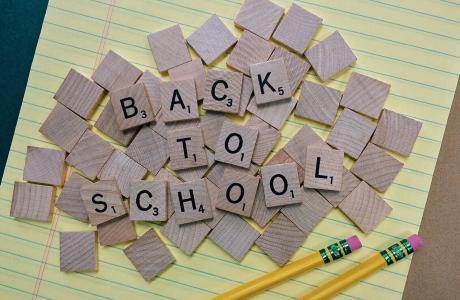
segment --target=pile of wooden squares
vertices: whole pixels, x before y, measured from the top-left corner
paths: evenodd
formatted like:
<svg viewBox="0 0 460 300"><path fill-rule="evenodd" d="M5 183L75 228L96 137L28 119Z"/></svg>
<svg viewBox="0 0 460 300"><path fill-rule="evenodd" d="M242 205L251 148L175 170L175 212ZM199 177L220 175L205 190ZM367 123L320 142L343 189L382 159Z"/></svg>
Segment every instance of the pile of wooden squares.
<svg viewBox="0 0 460 300"><path fill-rule="evenodd" d="M338 31L308 49L310 43L323 20L294 3L284 15L284 9L267 0L245 0L235 19L235 25L244 30L238 40L215 14L185 40L178 24L147 36L158 71L169 75L169 80L163 80L148 71L142 71L115 52L109 51L89 79L72 68L54 96L57 104L38 131L63 150L28 147L23 182L15 182L11 216L49 222L53 207L55 187L64 186L56 202L56 208L81 221L96 226L97 232L61 232L61 271L95 271L97 267L97 239L102 246L134 241L123 251L146 280L151 280L175 260L163 241L167 239L190 256L207 236L239 262L253 245L257 245L279 265L286 264L314 228L334 207L338 207L365 233L374 229L392 210L376 191L384 193L404 165L394 155L410 155L422 123L382 108L391 86L366 75L353 72L344 92L303 79L311 66L323 83L352 65L357 59ZM325 142L307 124L279 151L268 160L272 150L281 138L280 130L292 111L298 116L333 127ZM134 221L164 222L159 234L152 228L138 238ZM107 93L110 99L94 125L90 127L88 120ZM216 60L225 56L228 51L227 69L210 68ZM344 167L344 154L356 160L350 170ZM187 44L200 56L192 60ZM293 97L303 80L299 100ZM246 221L253 218L259 230Z"/></svg>

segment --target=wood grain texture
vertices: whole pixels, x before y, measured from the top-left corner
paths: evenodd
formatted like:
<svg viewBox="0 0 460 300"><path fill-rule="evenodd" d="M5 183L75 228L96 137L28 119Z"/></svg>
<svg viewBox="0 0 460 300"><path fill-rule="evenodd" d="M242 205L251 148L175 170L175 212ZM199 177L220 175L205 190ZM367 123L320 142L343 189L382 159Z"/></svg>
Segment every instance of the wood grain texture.
<svg viewBox="0 0 460 300"><path fill-rule="evenodd" d="M305 169L304 188L310 188L326 190L341 191L342 185L343 164L344 158L344 152L341 150L330 149L327 145L323 146L313 145L306 148L306 160Z"/></svg>
<svg viewBox="0 0 460 300"><path fill-rule="evenodd" d="M134 222L132 222L127 214L124 215L98 225L97 226L99 241L102 246L110 246L114 245L128 242L136 239L137 235Z"/></svg>
<svg viewBox="0 0 460 300"><path fill-rule="evenodd" d="M239 72L234 72L223 70L209 70L206 77L205 92L204 91L203 109L212 111L216 111L237 114L240 108L240 97L242 93L243 74Z"/></svg>
<svg viewBox="0 0 460 300"><path fill-rule="evenodd" d="M187 39L188 44L194 49L204 62L208 65L212 64L215 60L226 52L231 46L237 42L236 38L220 19L217 15L213 14L210 18L206 20L203 24L190 35Z"/></svg>
<svg viewBox="0 0 460 300"><path fill-rule="evenodd" d="M56 207L62 211L84 223L88 223L88 215L85 208L80 192L80 188L84 185L91 183L92 182L77 173L73 172L65 183L65 184L56 202Z"/></svg>
<svg viewBox="0 0 460 300"><path fill-rule="evenodd" d="M241 94L240 99L240 105L238 115L242 117L245 115L246 109L252 96L253 96L253 86L251 77L244 75L243 78Z"/></svg>
<svg viewBox="0 0 460 300"><path fill-rule="evenodd" d="M273 148L279 140L281 136L280 132L266 123L261 119L254 115L252 115L248 122L245 125L245 126L254 128L258 130L258 136L254 150L252 161L258 165L262 165L265 160L268 156Z"/></svg>
<svg viewBox="0 0 460 300"><path fill-rule="evenodd" d="M170 187L171 185L181 183L181 181L171 173L164 168L162 168L157 174L155 180L163 180L167 182L167 217L168 219L173 215L174 211L174 206L173 206L171 197L170 192Z"/></svg>
<svg viewBox="0 0 460 300"><path fill-rule="evenodd" d="M392 209L369 185L362 181L338 206L341 210L348 217L365 233L367 233L376 228L379 223L390 213Z"/></svg>
<svg viewBox="0 0 460 300"><path fill-rule="evenodd" d="M23 178L26 181L42 184L57 186L63 185L65 178L66 167L64 162L66 153L63 151L53 149L29 146L27 146L27 150L26 159L24 167Z"/></svg>
<svg viewBox="0 0 460 300"><path fill-rule="evenodd" d="M167 81L160 83L160 91L162 107L162 118L165 123L198 119L199 118L196 94L195 83L193 79L186 79L188 80Z"/></svg>
<svg viewBox="0 0 460 300"><path fill-rule="evenodd" d="M146 281L151 281L160 273L170 265L174 263L175 259L169 250L153 229L150 229L124 250L125 254Z"/></svg>
<svg viewBox="0 0 460 300"><path fill-rule="evenodd" d="M55 101L56 100L83 118L87 120L93 112L99 102L102 98L104 91L104 89L75 70L71 68L69 72L54 96Z"/></svg>
<svg viewBox="0 0 460 300"><path fill-rule="evenodd" d="M167 131L167 140L170 157L169 167L174 170L180 170L194 168L203 166L207 166L208 162L202 133L200 127L193 127Z"/></svg>
<svg viewBox="0 0 460 300"><path fill-rule="evenodd" d="M154 115L157 115L161 108L161 104L159 86L162 80L150 72L151 71L146 70L138 80L137 83L143 83L146 91L148 100L149 100L150 106Z"/></svg>
<svg viewBox="0 0 460 300"><path fill-rule="evenodd" d="M278 26L273 35L273 39L302 55L305 51L309 43L319 28L323 19L309 12L293 2L288 11Z"/></svg>
<svg viewBox="0 0 460 300"><path fill-rule="evenodd" d="M392 182L403 166L403 163L371 143L369 143L353 166L351 172L361 179L367 182L371 186L380 192L385 192Z"/></svg>
<svg viewBox="0 0 460 300"><path fill-rule="evenodd" d="M343 167L341 191L319 190L318 191L333 207L337 207L358 185L361 181L347 169Z"/></svg>
<svg viewBox="0 0 460 300"><path fill-rule="evenodd" d="M55 196L55 192L54 188L55 187L22 182L15 182L14 185L13 195L10 212L10 217L23 218L39 221L50 221L52 207Z"/></svg>
<svg viewBox="0 0 460 300"><path fill-rule="evenodd" d="M180 25L175 25L165 29L148 35L148 39L153 56L159 72L163 72L172 68L190 61L191 57L185 42Z"/></svg>
<svg viewBox="0 0 460 300"><path fill-rule="evenodd" d="M185 128L189 128L192 126L198 126L200 123L200 119L197 119L181 121L171 122L165 123L163 116L163 110L160 110L158 114L156 115L155 120L148 125L150 129L151 129L166 139L167 137L167 132L170 130L175 130Z"/></svg>
<svg viewBox="0 0 460 300"><path fill-rule="evenodd" d="M288 98L292 96L291 85L288 77L284 59L280 58L278 59L274 59L263 62L250 65L250 73L252 78L256 104L261 105L278 101Z"/></svg>
<svg viewBox="0 0 460 300"><path fill-rule="evenodd" d="M280 210L282 206L274 207L266 207L265 200L264 190L262 181L260 179L256 194L251 215L251 217L261 228L265 227L268 223Z"/></svg>
<svg viewBox="0 0 460 300"><path fill-rule="evenodd" d="M140 70L121 56L110 50L109 51L101 62L96 69L91 78L99 85L103 87L106 90L110 92L129 86L135 83L138 78L142 75L142 71Z"/></svg>
<svg viewBox="0 0 460 300"><path fill-rule="evenodd" d="M418 135L422 126L422 123L392 111L384 109L383 111L372 139L372 143L405 156L409 156L413 148Z"/></svg>
<svg viewBox="0 0 460 300"><path fill-rule="evenodd" d="M88 179L94 180L114 150L111 144L100 137L96 134L89 130L86 130L85 132L67 157L65 162L81 171Z"/></svg>
<svg viewBox="0 0 460 300"><path fill-rule="evenodd" d="M284 206L292 204L301 203L303 199L303 193L301 190L296 163L290 163L278 164L265 166L261 168L261 174L264 188L265 202L267 207Z"/></svg>
<svg viewBox="0 0 460 300"><path fill-rule="evenodd" d="M275 128L279 130L282 128L290 114L294 108L297 102L292 96L291 98L258 106L253 98L249 104L247 108L248 111L254 114Z"/></svg>
<svg viewBox="0 0 460 300"><path fill-rule="evenodd" d="M315 133L312 128L305 124L288 142L283 149L286 153L296 161L300 166L305 167L306 157L306 149L310 146L316 144L322 144L324 143L320 136Z"/></svg>
<svg viewBox="0 0 460 300"><path fill-rule="evenodd" d="M201 59L195 59L170 69L168 71L169 76L171 80L182 80L193 79L195 83L195 87L197 96L196 100L200 100L204 98L205 92L206 72Z"/></svg>
<svg viewBox="0 0 460 300"><path fill-rule="evenodd" d="M241 35L240 38L230 54L227 60L227 65L249 76L250 72L249 65L257 63L267 61L274 49L274 47L271 43L256 35L248 31L244 31Z"/></svg>
<svg viewBox="0 0 460 300"><path fill-rule="evenodd" d="M146 180L144 181L139 181L132 183L129 202L130 202L129 219L135 221L166 221L168 217L167 212L167 199L168 185L165 180Z"/></svg>
<svg viewBox="0 0 460 300"><path fill-rule="evenodd" d="M205 144L209 149L215 150L216 143L217 143L222 126L225 121L231 122L230 119L223 114L218 112L207 111L205 115L200 119L200 127L201 127Z"/></svg>
<svg viewBox="0 0 460 300"><path fill-rule="evenodd" d="M240 217L231 213L227 213L212 231L208 238L210 239L235 259L241 261L245 255L250 249L260 234L250 225Z"/></svg>
<svg viewBox="0 0 460 300"><path fill-rule="evenodd" d="M357 159L369 141L375 129L376 125L372 123L360 115L348 109L344 109L344 110L336 122L326 141L330 145L338 149L343 150L346 154L355 159Z"/></svg>
<svg viewBox="0 0 460 300"><path fill-rule="evenodd" d="M97 242L96 244L97 237L95 231L84 231L80 232L60 232L60 272L94 272L98 270L98 259Z"/></svg>
<svg viewBox="0 0 460 300"><path fill-rule="evenodd" d="M205 148L207 160L207 165L205 166L187 169L179 170L175 170L176 175L183 181L192 181L203 178L207 172L212 166L214 163L214 153L209 150L210 149Z"/></svg>
<svg viewBox="0 0 460 300"><path fill-rule="evenodd" d="M322 81L326 81L338 73L354 63L357 59L348 45L338 31L336 31L318 44L306 51L305 55L315 71Z"/></svg>
<svg viewBox="0 0 460 300"><path fill-rule="evenodd" d="M213 212L213 218L210 220L205 221L206 225L210 227L210 228L214 228L220 221L226 213L224 211L220 210L216 207L220 191L219 187L218 187L208 179L205 179L206 184L211 205Z"/></svg>
<svg viewBox="0 0 460 300"><path fill-rule="evenodd" d="M254 175L258 172L258 168L255 164L251 164L249 168L250 169L247 169L228 164L216 162L213 167L208 173L206 176L207 180L208 179L220 188L222 184L222 179L225 171L228 170L232 170L232 171L245 173L249 175Z"/></svg>
<svg viewBox="0 0 460 300"><path fill-rule="evenodd" d="M285 265L306 239L307 235L296 226L295 224L282 214L279 214L265 230L261 236L256 240L255 244L260 247L262 251L266 253L270 258L276 262L279 267Z"/></svg>
<svg viewBox="0 0 460 300"><path fill-rule="evenodd" d="M299 164L289 155L287 153L284 149L277 150L279 151L265 164L266 166L279 164L286 163L292 163L292 162L296 163L296 165L298 176L300 183L302 183L304 179L305 175L304 166Z"/></svg>
<svg viewBox="0 0 460 300"><path fill-rule="evenodd" d="M58 102L39 129L39 132L51 141L68 152L69 153L89 126L87 122Z"/></svg>
<svg viewBox="0 0 460 300"><path fill-rule="evenodd" d="M245 0L234 20L236 26L250 31L267 40L269 40L276 26L284 13L284 9L268 0Z"/></svg>

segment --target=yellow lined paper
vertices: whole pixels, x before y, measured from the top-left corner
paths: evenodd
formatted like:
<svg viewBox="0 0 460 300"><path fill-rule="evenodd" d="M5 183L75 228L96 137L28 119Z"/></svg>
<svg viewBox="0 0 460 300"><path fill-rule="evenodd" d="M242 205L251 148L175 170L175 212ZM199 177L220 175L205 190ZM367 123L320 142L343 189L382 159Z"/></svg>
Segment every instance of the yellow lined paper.
<svg viewBox="0 0 460 300"><path fill-rule="evenodd" d="M187 257L169 241L165 240L177 260L175 264L151 283L146 283L122 253L123 246L99 248L99 273L67 274L59 272L59 231L91 229L85 225L56 210L51 224L9 218L13 182L21 179L27 145L54 147L37 130L55 104L52 97L71 66L89 77L98 63L109 49L114 50L142 69L148 69L157 74L146 38L147 34L179 23L186 37L215 12L236 35L241 34L233 25L232 20L239 8L241 0L70 0L64 1L50 0L30 74L28 83L0 191L0 297L11 299L33 298L56 299L71 299L84 297L94 299L152 298L157 299L206 299L233 286L275 269L276 265L255 246L241 263L237 263L207 239L192 257ZM365 244L362 250L340 261L296 278L256 297L262 299L292 299L350 267L377 250L386 247L392 240L401 238L418 231L460 68L460 5L450 1L410 0L402 2L394 0L360 0L338 1L303 0L296 3L323 18L323 25L314 38L314 44L338 29L359 59L355 65L326 84L343 91L352 69L389 83L393 87L384 107L423 121L423 127L410 158L404 160L406 165L383 197L393 207L393 211L376 230L365 236L338 210L334 210L319 225L296 254L295 259L324 246L339 238L357 233ZM386 269L336 297L339 299L401 298L410 263L408 259ZM283 137L274 150L280 149L306 122L325 139L329 128L291 116L282 131ZM137 229L139 236L152 225L138 222ZM93 124L108 99L105 100L91 119ZM288 9L291 1L275 0L280 5ZM318 81L311 70L306 76L307 80ZM216 67L225 69L225 58L216 63Z"/></svg>

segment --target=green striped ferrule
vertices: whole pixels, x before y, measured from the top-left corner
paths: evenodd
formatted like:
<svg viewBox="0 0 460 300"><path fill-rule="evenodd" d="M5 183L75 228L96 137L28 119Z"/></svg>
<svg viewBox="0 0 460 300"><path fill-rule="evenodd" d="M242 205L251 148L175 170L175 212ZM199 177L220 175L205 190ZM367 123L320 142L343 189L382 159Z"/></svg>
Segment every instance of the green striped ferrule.
<svg viewBox="0 0 460 300"><path fill-rule="evenodd" d="M320 254L322 258L324 263L326 264L332 261L332 260L336 260L341 258L345 255L352 253L352 251L347 241L348 240L342 240L337 243L334 243L323 249L319 250L319 254Z"/></svg>
<svg viewBox="0 0 460 300"><path fill-rule="evenodd" d="M390 265L394 263L393 259L391 257L388 253L387 250L382 250L380 253L381 255L385 260L388 266L389 265Z"/></svg>
<svg viewBox="0 0 460 300"><path fill-rule="evenodd" d="M343 240L339 241L339 242L343 250L345 255L347 255L351 253L352 251L348 244L349 243L345 240Z"/></svg>
<svg viewBox="0 0 460 300"><path fill-rule="evenodd" d="M321 249L320 251L319 249L319 252L322 258L324 263L326 264L330 262L330 260L325 249Z"/></svg>
<svg viewBox="0 0 460 300"><path fill-rule="evenodd" d="M408 255L413 253L414 251L413 247L412 246L408 241L409 240L404 239L399 242L405 247L405 248L408 254Z"/></svg>
<svg viewBox="0 0 460 300"><path fill-rule="evenodd" d="M328 249L331 256L333 260L339 259L339 258L343 257L343 254L340 247L337 243L335 243L330 245L326 248Z"/></svg>
<svg viewBox="0 0 460 300"><path fill-rule="evenodd" d="M389 247L388 249L392 254L394 257L396 261L398 261L404 258L406 255L404 252L403 248L397 243L395 243L395 244Z"/></svg>

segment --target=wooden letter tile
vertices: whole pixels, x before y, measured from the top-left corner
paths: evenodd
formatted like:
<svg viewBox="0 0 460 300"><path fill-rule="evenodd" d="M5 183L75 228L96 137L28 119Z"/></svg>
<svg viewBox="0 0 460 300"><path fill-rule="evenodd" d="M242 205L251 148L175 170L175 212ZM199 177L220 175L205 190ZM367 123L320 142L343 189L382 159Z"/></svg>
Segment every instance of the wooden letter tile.
<svg viewBox="0 0 460 300"><path fill-rule="evenodd" d="M290 114L294 108L297 102L293 97L287 99L258 106L254 99L250 102L247 108L248 111L254 114L275 128L279 130L282 128Z"/></svg>
<svg viewBox="0 0 460 300"><path fill-rule="evenodd" d="M25 218L40 221L48 221L50 220L52 205L55 197L54 192L54 187L21 182L15 182L14 187L13 196L10 213L10 216L20 218Z"/></svg>
<svg viewBox="0 0 460 300"><path fill-rule="evenodd" d="M95 231L89 231L85 232L60 232L60 271L65 272L95 272L98 268L98 264L97 245L96 241L97 237Z"/></svg>
<svg viewBox="0 0 460 300"><path fill-rule="evenodd" d="M244 75L243 78L241 94L240 99L240 106L239 110L238 115L242 117L245 115L246 109L252 96L253 96L253 88L252 79L248 76Z"/></svg>
<svg viewBox="0 0 460 300"><path fill-rule="evenodd" d="M160 91L162 107L162 115L165 123L178 121L198 119L199 118L196 94L195 83L193 79L183 80L163 82L160 85Z"/></svg>
<svg viewBox="0 0 460 300"><path fill-rule="evenodd" d="M170 160L169 166L174 170L179 170L193 168L208 165L207 157L204 145L203 136L200 127L191 127L193 128L186 129L172 130L168 131L167 138L170 156L171 162Z"/></svg>
<svg viewBox="0 0 460 300"><path fill-rule="evenodd" d="M245 124L245 126L254 128L258 130L258 136L253 155L252 160L256 165L262 165L265 160L268 156L273 148L281 137L281 133L277 130L266 123L255 115L252 115L250 120Z"/></svg>
<svg viewBox="0 0 460 300"><path fill-rule="evenodd" d="M329 203L335 207L337 207L342 201L344 199L356 188L361 181L347 169L343 167L341 191L319 190L318 191Z"/></svg>
<svg viewBox="0 0 460 300"><path fill-rule="evenodd" d="M281 208L281 206L275 207L266 207L265 200L264 190L263 183L260 179L256 194L251 215L251 217L261 228L265 227L268 223L278 212Z"/></svg>
<svg viewBox="0 0 460 300"><path fill-rule="evenodd" d="M134 222L132 222L127 214L116 218L104 223L98 225L97 228L99 237L99 241L102 246L114 245L123 243L131 241L137 239L137 234L135 228Z"/></svg>
<svg viewBox="0 0 460 300"><path fill-rule="evenodd" d="M216 207L220 191L219 187L218 187L208 179L205 179L206 184L213 212L213 219L205 221L206 225L207 225L211 228L214 228L220 221L226 213L226 212L220 210Z"/></svg>
<svg viewBox="0 0 460 300"><path fill-rule="evenodd" d="M288 163L284 164L272 165L262 167L261 172L264 189L266 207L283 206L302 202L303 194L301 190L297 170L296 163Z"/></svg>
<svg viewBox="0 0 460 300"><path fill-rule="evenodd" d="M146 91L148 100L149 100L152 111L154 115L157 115L161 108L161 101L160 96L159 85L162 81L161 79L154 75L149 71L146 70L138 80L137 83L143 83Z"/></svg>
<svg viewBox="0 0 460 300"><path fill-rule="evenodd" d="M209 70L207 74L206 81L205 94L203 104L203 108L207 110L225 112L236 114L239 112L240 106L240 98L242 90L243 74L238 72L211 70Z"/></svg>
<svg viewBox="0 0 460 300"><path fill-rule="evenodd" d="M23 179L31 182L50 185L59 186L63 185L65 177L66 166L64 162L66 153L63 151L52 149L29 146L28 145L27 150L26 160L24 168Z"/></svg>
<svg viewBox="0 0 460 300"><path fill-rule="evenodd" d="M283 59L285 64L285 65L290 85L292 94L294 94L302 80L311 66L306 60L291 52L283 48L279 47L275 47L275 49L268 60Z"/></svg>
<svg viewBox="0 0 460 300"><path fill-rule="evenodd" d="M195 59L191 61L178 66L168 70L169 78L174 81L179 80L194 79L195 85L197 95L197 99L202 100L205 94L205 90L206 72L201 59Z"/></svg>
<svg viewBox="0 0 460 300"><path fill-rule="evenodd" d="M292 94L284 60L285 59L275 59L269 61L250 65L250 71L254 89L256 105L261 105L272 102L290 98Z"/></svg>
<svg viewBox="0 0 460 300"><path fill-rule="evenodd" d="M290 141L285 145L284 150L287 154L291 157L303 168L305 168L306 154L306 150L310 145L317 144L324 144L324 143L320 136L315 133L312 128L305 124Z"/></svg>
<svg viewBox="0 0 460 300"><path fill-rule="evenodd" d="M311 188L328 190L341 191L343 168L344 152L341 150L330 149L327 145L323 146L314 145L306 148L306 157L304 185L305 188Z"/></svg>
<svg viewBox="0 0 460 300"><path fill-rule="evenodd" d="M86 223L88 222L88 215L85 208L80 192L80 188L84 185L92 183L89 180L82 176L77 173L72 173L70 177L66 182L62 190L56 203L56 207L61 210L79 220Z"/></svg>
<svg viewBox="0 0 460 300"><path fill-rule="evenodd" d="M138 131L139 129L138 127L125 130L121 130L118 125L113 107L111 103L107 103L104 108L101 114L94 125L94 127L123 146L128 146L128 145Z"/></svg>
<svg viewBox="0 0 460 300"><path fill-rule="evenodd" d="M136 182L131 185L130 202L130 209L129 216L130 220L141 221L167 221L167 182L163 180L155 180L153 181L140 181Z"/></svg>
<svg viewBox="0 0 460 300"><path fill-rule="evenodd" d="M200 126L202 130L204 141L206 146L214 151L224 121L232 122L225 115L218 112L207 111L205 115L200 119Z"/></svg>

